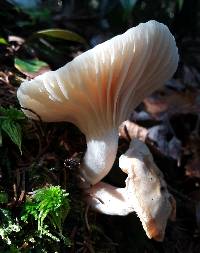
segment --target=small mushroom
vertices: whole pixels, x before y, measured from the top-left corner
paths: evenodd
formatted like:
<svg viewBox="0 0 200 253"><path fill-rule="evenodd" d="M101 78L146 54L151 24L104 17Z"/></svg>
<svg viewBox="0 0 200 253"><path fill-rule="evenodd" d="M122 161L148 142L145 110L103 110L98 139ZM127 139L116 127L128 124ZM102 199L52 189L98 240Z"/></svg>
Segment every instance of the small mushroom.
<svg viewBox="0 0 200 253"><path fill-rule="evenodd" d="M162 173L155 164L149 150L145 144L138 140L132 140L126 153L119 158L119 167L128 175L125 188L117 188L108 184L101 182L92 187L89 192L92 198L89 195L89 201L93 208L103 213L114 215L126 215L134 211L136 212L142 223L144 229L147 235L150 239L152 238L158 241L162 241L164 237L166 225L169 218L173 220L175 218L176 210L176 203L174 199L167 189L167 186Z"/></svg>
<svg viewBox="0 0 200 253"><path fill-rule="evenodd" d="M137 105L141 102L143 98L150 94L161 86L167 80L172 77L177 67L178 61L178 54L174 38L166 26L155 21L149 21L129 30L123 34L115 37L78 56L73 60L57 70L48 72L38 76L32 80L23 82L17 91L17 95L21 106L31 110L23 110L26 115L34 119L38 119L36 115L37 113L43 121L51 122L66 121L71 122L78 126L85 135L87 143L87 150L83 160L81 171L82 176L88 184L94 185L99 182L110 170L115 159L118 146L118 127L130 114Z"/></svg>

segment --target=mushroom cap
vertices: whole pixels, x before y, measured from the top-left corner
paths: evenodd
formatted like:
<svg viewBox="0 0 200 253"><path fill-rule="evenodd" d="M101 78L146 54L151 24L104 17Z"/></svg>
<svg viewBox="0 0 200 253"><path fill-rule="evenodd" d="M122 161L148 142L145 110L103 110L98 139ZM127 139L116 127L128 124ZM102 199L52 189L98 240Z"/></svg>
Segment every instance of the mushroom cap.
<svg viewBox="0 0 200 253"><path fill-rule="evenodd" d="M136 139L133 139L130 144L129 148L126 153L120 156L119 161L119 166L127 175L126 182L125 180L126 186L123 188L118 188L103 182L100 182L87 190L86 200L91 207L96 210L105 214L114 215L126 215L135 211L142 223L144 229L148 237L160 241L164 240L165 231L168 219L175 219L176 211L176 203L172 195L168 191L167 186L162 173L156 165L150 152L146 145L142 142Z"/></svg>
<svg viewBox="0 0 200 253"><path fill-rule="evenodd" d="M158 241L162 241L164 237L165 231L166 226L168 219L174 219L176 210L176 204L174 199L168 191L167 186L162 173L156 165L153 160L153 158L149 150L145 144L136 139L131 141L129 148L125 154L120 156L119 161L119 166L124 172L128 174L126 182L127 191L126 192L128 201L135 211L139 217L142 223L144 229L146 233L149 238L153 238Z"/></svg>
<svg viewBox="0 0 200 253"><path fill-rule="evenodd" d="M130 29L126 32L111 39L78 56L73 60L57 70L48 72L38 76L32 80L23 82L17 92L17 96L22 107L31 110L24 110L25 114L30 118L38 119L37 113L43 121L51 122L62 121L68 121L73 123L78 126L83 133L87 136L101 135L102 131L116 127L125 120L137 105L141 102L143 98L150 94L164 83L167 79L171 78L177 68L178 60L178 53L174 38L167 27L163 24L154 21L150 21Z"/></svg>

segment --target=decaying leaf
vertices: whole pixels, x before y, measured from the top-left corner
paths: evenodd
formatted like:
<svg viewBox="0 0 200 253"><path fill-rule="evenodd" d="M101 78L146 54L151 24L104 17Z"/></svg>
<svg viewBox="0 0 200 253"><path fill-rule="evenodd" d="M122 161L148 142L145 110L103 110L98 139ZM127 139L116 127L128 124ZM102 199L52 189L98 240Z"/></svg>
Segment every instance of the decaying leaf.
<svg viewBox="0 0 200 253"><path fill-rule="evenodd" d="M180 160L181 152L182 145L181 141L176 137L174 135L170 141L169 140L168 148L169 156L176 160Z"/></svg>
<svg viewBox="0 0 200 253"><path fill-rule="evenodd" d="M145 98L143 101L147 112L153 116L153 117L157 118L159 117L161 113L166 112L168 108L168 106L166 102L166 101L159 99L156 97L150 96L152 97Z"/></svg>
<svg viewBox="0 0 200 253"><path fill-rule="evenodd" d="M137 139L142 141L145 142L147 137L151 141L152 141L156 144L156 148L164 155L172 158L178 161L180 160L182 144L180 140L175 136L173 136L169 141L167 137L169 130L167 126L163 124L159 125L157 125L148 129L142 127L135 123L128 120L127 120L120 125L119 130L119 136L127 140Z"/></svg>
<svg viewBox="0 0 200 253"><path fill-rule="evenodd" d="M199 158L195 158L195 159L190 161L186 166L186 172L185 172L187 176L192 177L200 178L200 160Z"/></svg>
<svg viewBox="0 0 200 253"><path fill-rule="evenodd" d="M143 101L147 111L149 113L155 118L157 119L161 118L164 113L174 114L178 112L180 113L197 112L199 111L199 100L198 98L200 94L199 91L195 90L188 90L180 92L173 91L169 89L165 88L160 94L158 93L154 96L149 97L145 99Z"/></svg>
<svg viewBox="0 0 200 253"><path fill-rule="evenodd" d="M185 172L187 176L192 177L200 178L200 137L195 134L194 136L191 132L191 134L188 139L187 144L184 148L184 153L190 155L191 157L191 158L185 166L186 170Z"/></svg>
<svg viewBox="0 0 200 253"><path fill-rule="evenodd" d="M119 136L128 140L134 139L135 138L140 140L144 142L147 136L148 130L145 128L140 126L135 123L128 120L122 123L119 128Z"/></svg>
<svg viewBox="0 0 200 253"><path fill-rule="evenodd" d="M168 136L170 131L169 130L167 126L163 124L159 125L157 125L149 129L148 130L148 138L154 142L161 153L166 156L170 157L178 161L180 160L182 144L180 140L175 136L171 136L170 140Z"/></svg>

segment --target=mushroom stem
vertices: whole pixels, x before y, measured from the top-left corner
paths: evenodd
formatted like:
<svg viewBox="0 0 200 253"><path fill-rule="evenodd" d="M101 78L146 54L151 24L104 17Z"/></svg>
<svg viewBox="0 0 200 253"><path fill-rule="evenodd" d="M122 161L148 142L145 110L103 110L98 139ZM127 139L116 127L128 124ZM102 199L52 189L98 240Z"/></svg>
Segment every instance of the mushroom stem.
<svg viewBox="0 0 200 253"><path fill-rule="evenodd" d="M80 172L85 180L86 180L86 182L93 185L100 181L110 170L115 160L118 146L118 132L116 128L112 129L111 129L96 137L92 136L91 138L87 136L87 150L83 160L83 164Z"/></svg>

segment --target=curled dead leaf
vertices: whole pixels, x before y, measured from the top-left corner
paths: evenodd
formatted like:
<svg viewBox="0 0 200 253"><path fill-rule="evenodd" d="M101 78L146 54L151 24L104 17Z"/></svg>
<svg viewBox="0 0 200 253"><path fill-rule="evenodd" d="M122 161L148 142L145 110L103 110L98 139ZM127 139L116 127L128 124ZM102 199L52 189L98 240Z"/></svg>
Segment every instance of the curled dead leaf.
<svg viewBox="0 0 200 253"><path fill-rule="evenodd" d="M135 139L135 138L140 140L144 142L147 136L148 130L145 128L140 126L135 123L132 122L128 120L122 123L119 128L119 136L126 139L127 140Z"/></svg>

